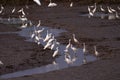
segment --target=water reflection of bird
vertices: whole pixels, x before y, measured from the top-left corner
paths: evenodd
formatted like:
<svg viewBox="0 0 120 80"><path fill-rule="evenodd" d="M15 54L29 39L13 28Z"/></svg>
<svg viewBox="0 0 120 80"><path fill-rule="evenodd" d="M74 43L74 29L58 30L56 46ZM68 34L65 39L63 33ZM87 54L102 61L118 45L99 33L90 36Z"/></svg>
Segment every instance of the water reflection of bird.
<svg viewBox="0 0 120 80"><path fill-rule="evenodd" d="M76 48L71 44L71 49L72 49L74 53L76 53L78 49Z"/></svg>
<svg viewBox="0 0 120 80"><path fill-rule="evenodd" d="M71 45L71 39L69 39L69 42L67 46L66 45L66 49L69 49Z"/></svg>
<svg viewBox="0 0 120 80"><path fill-rule="evenodd" d="M85 55L83 58L83 64L87 64L87 60Z"/></svg>

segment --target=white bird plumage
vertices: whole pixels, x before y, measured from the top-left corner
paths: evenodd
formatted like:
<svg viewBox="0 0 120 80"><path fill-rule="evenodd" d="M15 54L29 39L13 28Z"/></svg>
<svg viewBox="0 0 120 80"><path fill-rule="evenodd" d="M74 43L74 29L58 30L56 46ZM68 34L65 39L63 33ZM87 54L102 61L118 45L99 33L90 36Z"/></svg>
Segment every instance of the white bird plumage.
<svg viewBox="0 0 120 80"><path fill-rule="evenodd" d="M94 47L94 52L96 57L100 56L99 55L99 52L97 50L95 45Z"/></svg>
<svg viewBox="0 0 120 80"><path fill-rule="evenodd" d="M32 0L39 5L40 7L41 5L41 4L40 0Z"/></svg>
<svg viewBox="0 0 120 80"><path fill-rule="evenodd" d="M69 39L69 42L67 46L66 47L67 50L71 45L71 39Z"/></svg>
<svg viewBox="0 0 120 80"><path fill-rule="evenodd" d="M41 24L41 20L39 20L39 22L36 27L40 27Z"/></svg>
<svg viewBox="0 0 120 80"><path fill-rule="evenodd" d="M52 33L48 33L48 29L47 32L46 36L44 40L44 42L48 41L52 36Z"/></svg>
<svg viewBox="0 0 120 80"><path fill-rule="evenodd" d="M16 9L15 6L12 11L12 13L14 13Z"/></svg>
<svg viewBox="0 0 120 80"><path fill-rule="evenodd" d="M75 34L73 34L73 38L74 42L79 44L79 41L76 39Z"/></svg>
<svg viewBox="0 0 120 80"><path fill-rule="evenodd" d="M53 54L52 56L53 58L58 55L59 51L59 48L57 46L56 49Z"/></svg>
<svg viewBox="0 0 120 80"><path fill-rule="evenodd" d="M70 5L70 7L73 7L73 2L71 2Z"/></svg>
<svg viewBox="0 0 120 80"><path fill-rule="evenodd" d="M71 49L72 49L74 53L76 53L78 49L76 48L71 44Z"/></svg>
<svg viewBox="0 0 120 80"><path fill-rule="evenodd" d="M51 0L50 0L50 4L49 2L48 7L53 7L57 6L57 4L52 2Z"/></svg>
<svg viewBox="0 0 120 80"><path fill-rule="evenodd" d="M3 65L3 63L4 62L0 61L0 65Z"/></svg>

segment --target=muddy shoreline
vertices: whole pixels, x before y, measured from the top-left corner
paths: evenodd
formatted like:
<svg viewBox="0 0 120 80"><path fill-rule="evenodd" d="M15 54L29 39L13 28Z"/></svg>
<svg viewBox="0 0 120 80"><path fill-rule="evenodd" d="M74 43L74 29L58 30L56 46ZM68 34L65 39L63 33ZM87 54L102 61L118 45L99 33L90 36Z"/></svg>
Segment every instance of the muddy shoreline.
<svg viewBox="0 0 120 80"><path fill-rule="evenodd" d="M68 43L68 39L71 38L72 33L76 33L76 37L80 42L80 46L82 49L83 45L82 47L83 42L85 42L90 53L94 54L93 47L95 44L97 47L98 52L100 52L102 56L99 61L96 61L90 64L61 70L42 74L28 76L20 77L21 78L7 79L10 80L32 80L36 79L49 80L49 79L56 80L62 80L60 79L67 80L91 80L95 79L100 80L105 80L107 79L112 80L116 80L120 79L119 75L120 73L119 67L120 65L119 61L120 61L119 56L120 58L120 28L119 30L120 24L120 20L111 20L95 18L81 17L79 13L82 12L87 12L87 6L77 6L70 8L62 6L56 7L55 8L39 7L35 5L30 5L30 10L25 10L29 12L29 15L27 16L29 19L34 21L34 25L38 23L38 19L39 20L43 21L41 25L53 27L52 28L66 29L69 33L63 33L58 39L61 43L66 44ZM14 62L17 66L16 68L20 69L20 65L26 65L26 67L21 69L31 68L35 65L36 66L41 66L40 62L46 59L51 60L49 61L45 61L44 64L46 64L54 60L50 58L53 52L48 50L46 51L42 50L43 46L37 46L37 44L23 41L25 40L25 39L16 35L11 34L13 35L0 35L0 41L1 47L0 45L1 55L0 53L1 58L0 59L9 63L6 65L9 69L12 66L8 66L8 64L13 63L10 61L13 61L8 59L10 58L3 57L1 56L13 55L17 53L19 55L16 55L15 62ZM0 25L1 30L0 32L7 31L15 31L19 30L11 27L7 28L7 25L5 29L1 23ZM14 70L9 71L10 69L8 71L3 67L6 72L1 71L0 69L1 73L13 72L12 71ZM36 58L38 53L39 55L43 59L37 58ZM45 53L46 55L44 58L43 55L41 55ZM44 53L39 53L41 50ZM16 58L21 56L21 59ZM46 54L49 52L51 55ZM19 65L17 64L19 61ZM22 61L27 60L24 62Z"/></svg>

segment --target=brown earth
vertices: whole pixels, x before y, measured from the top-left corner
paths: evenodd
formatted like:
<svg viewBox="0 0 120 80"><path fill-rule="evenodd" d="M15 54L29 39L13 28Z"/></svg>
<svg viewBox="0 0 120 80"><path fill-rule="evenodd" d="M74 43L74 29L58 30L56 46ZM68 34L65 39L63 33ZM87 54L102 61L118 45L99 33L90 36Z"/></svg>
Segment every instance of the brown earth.
<svg viewBox="0 0 120 80"><path fill-rule="evenodd" d="M37 74L38 75L25 76L20 78L7 79L7 80L119 80L120 79L120 69L119 68L120 67L120 64L119 61L120 61L120 20L107 20L107 19L99 19L99 18L87 18L87 17L82 17L80 14L81 13L87 12L87 6L76 6L71 8L70 9L68 4L59 4L57 7L54 7L54 8L48 8L46 6L41 7L35 5L31 5L29 10L26 10L30 14L27 16L30 20L34 21L34 24L37 24L40 19L42 21L42 26L48 26L54 28L64 29L68 31L67 33L64 33L58 38L58 41L65 44L68 43L68 39L71 38L72 35L72 33L75 33L76 34L76 38L80 41L80 47L82 47L82 43L85 42L89 51L92 53L94 52L93 47L95 45L97 46L97 49L100 54L103 55L100 59L90 64L79 66L78 67L71 67L71 68L45 73L44 74ZM7 64L3 66L7 66L2 68L4 68L4 71L6 70L6 72L10 72L14 71L13 69L10 71L12 65L12 68L13 68L13 65L12 64L17 65L15 69L17 68L20 69L20 65L26 65L25 68L22 68L22 69L25 69L31 67L31 65L32 65L33 68L33 65L36 65L35 63L37 63L37 66L39 66L40 64L38 64L39 63L39 60L34 62L33 60L31 60L31 55L35 55L36 56L38 52L41 55L42 53L46 53L46 57L45 56L40 57L43 58L42 61L44 61L44 59L48 58L49 61L45 61L45 64L52 61L50 58L50 55L47 55L48 52L50 53L49 49L48 51L43 51L42 46L40 47L37 46L37 44L23 41L25 40L25 39L15 34L4 35L1 34L0 36L0 59L3 61ZM15 31L19 29L15 29L16 28L8 27L7 25L6 28L2 28L3 24L0 24L0 28L4 29L1 32L3 32L3 31ZM9 55L12 55L15 56L15 58L12 58L12 56L9 56ZM6 73L1 70L0 71L2 71L1 73ZM8 71L7 71L7 68L10 68ZM10 28L10 29L6 30L5 29ZM15 59L15 60L10 60L10 59ZM20 59L16 57L20 57ZM36 60L37 58L34 59ZM29 64L32 63L32 64Z"/></svg>

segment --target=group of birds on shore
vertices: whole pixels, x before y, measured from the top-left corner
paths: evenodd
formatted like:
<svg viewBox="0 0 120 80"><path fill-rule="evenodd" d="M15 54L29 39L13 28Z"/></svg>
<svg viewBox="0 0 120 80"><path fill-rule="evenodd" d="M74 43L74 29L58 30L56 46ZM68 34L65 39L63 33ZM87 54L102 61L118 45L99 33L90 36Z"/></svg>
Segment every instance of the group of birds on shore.
<svg viewBox="0 0 120 80"><path fill-rule="evenodd" d="M72 34L72 38L68 40L68 44L66 46L63 50L63 51L58 50L60 49L60 45L61 45L57 40L55 37L55 35L51 34L53 33L48 30L46 30L43 28L40 29L41 25L40 27L41 22L39 19L39 23L35 26L34 24L34 29L31 35L31 39L35 41L34 42L38 44L39 46L40 44L43 45L43 49L45 50L46 49L54 50L54 52L52 56L54 58L58 56L58 55L62 55L64 54L64 60L67 64L71 64L75 62L77 60L77 56L76 56L78 48L73 45L72 43L77 44L75 45L80 45L80 43L78 39L76 37L74 33ZM86 56L88 55L88 50L86 49L86 45L87 44L83 43L83 50L82 48L84 57L83 62L85 65L87 62ZM96 49L96 46L94 46L94 52L96 57L98 57L100 55ZM71 51L73 52L74 56L71 55ZM42 33L44 33L45 35L43 38ZM46 32L46 35L45 33L43 32ZM65 53L61 53L62 52L63 52Z"/></svg>
<svg viewBox="0 0 120 80"><path fill-rule="evenodd" d="M60 43L56 41L58 40L54 38L56 37L55 36L47 30L46 32L46 36L44 38L41 34L46 30L44 28L40 29L41 23L40 19L39 22L36 26L31 23L33 22L29 21L29 26L34 26L34 30L31 36L31 37L34 41L35 42L39 45L41 44L41 41L45 43L44 47L42 48L45 49L49 49L54 50L54 52L52 56L54 58L59 55L60 55L59 52L60 54L59 49ZM78 39L76 38L75 34L71 35L73 36L71 40L70 38L68 41L69 42L66 46L64 50L64 57L65 61L67 64L71 64L76 61L77 57L75 56L76 57L71 57L69 50L70 48L76 55L76 53L78 49L79 48L77 48L73 45L71 41L73 40L75 44L80 45L80 43ZM15 7L11 10L12 15L13 13L14 15L15 11L19 13L21 13L21 16L20 14L19 18L22 22L22 24L21 28L27 28L28 26L28 18L26 17L27 13L25 13L24 8L22 8L17 11ZM92 16L94 16L97 7L96 6L96 2L94 6L88 6L89 15ZM88 53L86 49L86 45L87 44L83 43L83 50L84 56L83 63L85 63L86 65L87 61L87 60L85 56L86 56L86 53ZM100 55L96 48L96 46L94 46L94 53L97 58ZM118 12L110 7L108 7L109 14L110 13L116 13ZM57 6L57 4L52 2L51 0L50 1L50 2L48 6L48 7L52 7ZM3 12L5 8L1 5L0 14L0 15L4 15L4 12ZM39 5L41 5L41 4L39 0L32 0L35 2ZM105 8L104 10L102 6L100 7L101 11L105 12ZM72 7L73 6L73 2L71 2L70 7ZM6 20L11 21L11 18L10 17ZM26 9L30 9L29 8L26 4L25 8L26 6ZM0 21L2 21L2 18L0 18ZM0 64L2 64L3 66L3 64L1 61ZM118 9L120 10L119 6Z"/></svg>
<svg viewBox="0 0 120 80"><path fill-rule="evenodd" d="M98 5L98 7L96 3L93 4L95 5L89 6L88 5L88 9L89 15L88 16L89 18L100 15L101 19L103 19L107 16L109 20L114 19L120 19L120 8L118 5L116 9L115 9L110 6L108 6ZM98 10L96 9L99 8Z"/></svg>

